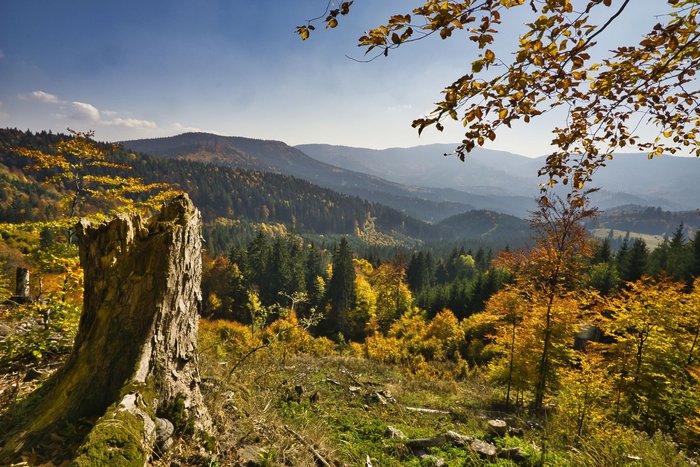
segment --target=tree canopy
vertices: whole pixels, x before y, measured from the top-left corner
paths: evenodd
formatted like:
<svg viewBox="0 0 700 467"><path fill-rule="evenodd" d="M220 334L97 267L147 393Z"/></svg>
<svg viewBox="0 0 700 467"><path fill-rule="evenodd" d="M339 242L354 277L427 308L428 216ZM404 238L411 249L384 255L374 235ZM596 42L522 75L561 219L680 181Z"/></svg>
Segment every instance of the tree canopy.
<svg viewBox="0 0 700 467"><path fill-rule="evenodd" d="M669 0L659 3L658 23L635 43L618 47L600 60L595 50L598 36L631 6L630 0L421 0L408 13L392 15L386 23L368 30L359 40L371 60L414 41L433 35L445 39L460 35L472 42L475 55L468 70L443 89L441 98L430 115L414 119L413 126L420 132L430 125L441 131L446 120L462 122L466 136L456 150L461 160L473 149L495 139L502 130L518 120L527 122L561 106L566 112L565 123L553 129L552 144L554 148L540 174L550 178L543 188L559 183L571 186L573 199L585 196L584 186L617 150L629 148L646 151L649 157L681 152L700 156L698 104L700 95L695 76L700 60L698 17L700 6L696 0ZM332 10L330 1L326 13L297 28L297 32L304 41L321 21L328 28L335 28L340 18L350 12L352 1L345 1ZM512 55L495 54L494 42L503 31L518 30L513 21L523 21L512 11L529 9L523 32L512 49ZM600 25L595 18L604 18Z"/></svg>

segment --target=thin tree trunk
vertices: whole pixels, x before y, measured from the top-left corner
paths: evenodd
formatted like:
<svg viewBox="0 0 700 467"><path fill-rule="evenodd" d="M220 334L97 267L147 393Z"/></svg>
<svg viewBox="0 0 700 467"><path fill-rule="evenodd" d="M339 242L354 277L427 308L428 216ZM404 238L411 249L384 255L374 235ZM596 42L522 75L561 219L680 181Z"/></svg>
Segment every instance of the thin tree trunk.
<svg viewBox="0 0 700 467"><path fill-rule="evenodd" d="M514 366L514 351L515 351L514 347L516 332L516 326L513 322L512 330L511 343L510 356L508 377L507 388L506 404L510 406L510 396L513 370Z"/></svg>
<svg viewBox="0 0 700 467"><path fill-rule="evenodd" d="M534 410L538 410L542 408L546 386L546 380L549 364L549 354L551 342L551 329L552 325L551 320L551 316L554 299L554 292L551 293L547 306L545 332L543 350L540 362L535 394L535 398L533 406Z"/></svg>

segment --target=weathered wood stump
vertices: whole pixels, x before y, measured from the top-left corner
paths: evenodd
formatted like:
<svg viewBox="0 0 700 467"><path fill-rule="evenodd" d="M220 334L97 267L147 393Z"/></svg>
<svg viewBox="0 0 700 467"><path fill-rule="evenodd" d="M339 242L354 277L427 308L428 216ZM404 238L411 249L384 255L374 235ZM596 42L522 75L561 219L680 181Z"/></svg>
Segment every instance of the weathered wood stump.
<svg viewBox="0 0 700 467"><path fill-rule="evenodd" d="M107 223L95 224L82 220L77 227L81 263L84 270L84 307L73 351L65 365L40 391L25 402L24 415L9 433L0 434L0 464L18 459L21 453L41 446L49 436L88 420L97 420L80 442L72 457L73 465L144 465L153 451L156 441L156 419L168 419L179 433L205 436L211 424L199 387L197 347L198 311L201 301L201 216L189 199L183 195L162 208L162 212L145 222L139 215L122 215Z"/></svg>
<svg viewBox="0 0 700 467"><path fill-rule="evenodd" d="M32 299L30 295L30 274L28 269L20 267L16 267L15 294L10 298L10 302L17 304L24 304L32 302Z"/></svg>

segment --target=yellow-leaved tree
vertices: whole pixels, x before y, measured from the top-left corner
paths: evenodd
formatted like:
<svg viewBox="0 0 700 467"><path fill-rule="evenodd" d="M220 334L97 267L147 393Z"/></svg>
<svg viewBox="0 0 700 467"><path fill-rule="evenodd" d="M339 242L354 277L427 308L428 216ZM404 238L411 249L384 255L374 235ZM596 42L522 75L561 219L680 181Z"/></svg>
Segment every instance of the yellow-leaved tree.
<svg viewBox="0 0 700 467"><path fill-rule="evenodd" d="M683 292L683 284L664 280L658 281L645 278L630 285L616 296L610 299L606 305L610 318L604 330L615 339L609 350L612 360L610 367L616 384L616 415L620 419L650 430L660 428L671 433L681 426L684 417L700 407L700 397L695 390L691 374L697 331L693 326L697 321L697 304L692 302L694 297Z"/></svg>
<svg viewBox="0 0 700 467"><path fill-rule="evenodd" d="M131 169L128 165L114 160L110 155L119 148L114 145L96 143L93 139L94 132L81 132L70 130L71 136L63 139L57 143L54 152L19 147L14 149L16 153L31 160L32 164L26 167L27 170L42 172L47 183L57 184L64 196L64 221L68 223L77 221L76 217L92 214L110 215L121 212L157 209L161 203L181 193L175 190L167 183L144 183L142 179L125 175ZM105 207L107 212L98 213L94 210L98 207ZM101 203L101 206L88 206L88 202Z"/></svg>

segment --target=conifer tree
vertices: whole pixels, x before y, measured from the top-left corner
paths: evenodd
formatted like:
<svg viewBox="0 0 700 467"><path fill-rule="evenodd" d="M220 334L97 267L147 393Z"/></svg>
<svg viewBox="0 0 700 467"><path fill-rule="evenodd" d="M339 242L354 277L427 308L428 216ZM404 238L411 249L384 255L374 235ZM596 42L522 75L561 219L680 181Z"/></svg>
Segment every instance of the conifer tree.
<svg viewBox="0 0 700 467"><path fill-rule="evenodd" d="M687 248L683 223L681 223L676 230L670 240L669 245L668 258L665 270L666 274L674 279L679 281L686 280L690 275L690 271L692 267L692 261Z"/></svg>
<svg viewBox="0 0 700 467"><path fill-rule="evenodd" d="M623 279L628 282L634 282L640 279L646 270L648 255L648 250L645 241L640 238L636 238L633 242L626 261Z"/></svg>
<svg viewBox="0 0 700 467"><path fill-rule="evenodd" d="M332 264L332 268L333 272L328 284L327 291L327 301L330 307L329 312L322 327L326 334L332 335L338 332L343 332L348 318L348 313L354 305L355 301L355 272L353 264L353 253L345 237L343 237L334 252Z"/></svg>
<svg viewBox="0 0 700 467"><path fill-rule="evenodd" d="M279 302L279 293L290 293L289 286L291 282L291 277L290 258L285 243L281 238L277 238L274 242L263 280L260 284L261 299L265 305L271 305Z"/></svg>
<svg viewBox="0 0 700 467"><path fill-rule="evenodd" d="M262 283L264 278L263 276L266 271L270 253L270 244L267 236L260 229L252 242L248 245L247 252L247 268L245 275L249 278L250 282L258 286Z"/></svg>
<svg viewBox="0 0 700 467"><path fill-rule="evenodd" d="M700 277L700 230L697 230L695 234L694 238L692 242L692 257L691 275L696 278Z"/></svg>

